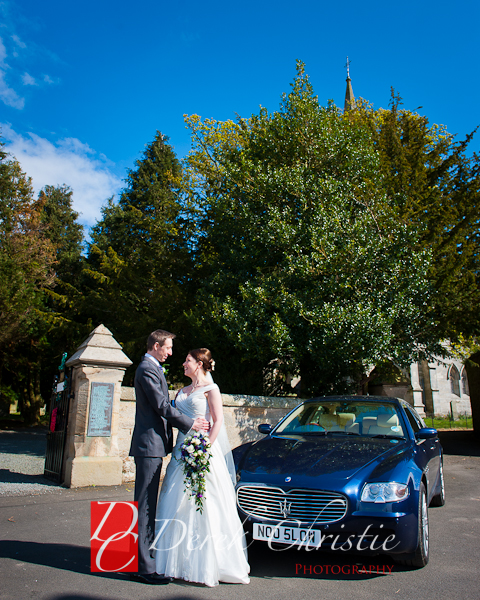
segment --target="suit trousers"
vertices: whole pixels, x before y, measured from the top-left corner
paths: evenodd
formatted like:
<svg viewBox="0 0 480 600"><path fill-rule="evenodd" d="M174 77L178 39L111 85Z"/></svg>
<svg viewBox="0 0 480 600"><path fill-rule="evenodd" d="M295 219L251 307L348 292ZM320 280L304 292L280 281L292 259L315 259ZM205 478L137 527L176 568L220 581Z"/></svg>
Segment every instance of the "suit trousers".
<svg viewBox="0 0 480 600"><path fill-rule="evenodd" d="M162 457L147 457L135 456L136 474L134 496L134 500L138 502L138 573L143 574L150 574L155 573L156 568L155 559L155 551L152 547L155 539L155 521L162 463Z"/></svg>

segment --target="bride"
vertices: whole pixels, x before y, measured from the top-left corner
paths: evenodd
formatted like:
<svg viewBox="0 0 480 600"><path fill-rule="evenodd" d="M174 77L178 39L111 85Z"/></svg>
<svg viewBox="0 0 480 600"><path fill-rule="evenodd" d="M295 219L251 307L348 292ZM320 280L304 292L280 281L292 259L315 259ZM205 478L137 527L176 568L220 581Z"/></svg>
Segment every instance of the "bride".
<svg viewBox="0 0 480 600"><path fill-rule="evenodd" d="M219 581L230 583L249 583L246 544L242 524L237 514L234 488L235 476L233 460L224 425L221 394L210 373L213 369L214 362L208 349L200 348L189 352L183 365L185 374L193 383L179 391L174 403L178 410L194 419L203 415L211 424L209 435L211 445L210 470L207 474L203 503L203 512L197 510L194 497L185 491L185 486L180 447L186 435L180 432L163 482L157 508L156 524L157 528L154 546L156 551L156 570L158 574L212 586L218 585Z"/></svg>

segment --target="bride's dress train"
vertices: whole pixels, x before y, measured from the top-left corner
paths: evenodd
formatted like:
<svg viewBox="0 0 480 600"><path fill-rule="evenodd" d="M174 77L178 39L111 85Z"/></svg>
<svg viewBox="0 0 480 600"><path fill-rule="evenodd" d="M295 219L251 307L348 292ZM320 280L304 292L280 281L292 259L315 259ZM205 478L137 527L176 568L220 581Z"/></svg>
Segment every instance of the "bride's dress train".
<svg viewBox="0 0 480 600"><path fill-rule="evenodd" d="M249 583L246 544L242 524L237 514L234 486L218 438L211 446L210 471L206 476L206 487L202 513L196 510L195 502L185 490L183 468L180 460L180 446L186 436L179 432L176 444L162 486L158 503L155 546L156 550L156 569L159 574L212 586L218 585L219 581L231 583ZM182 391L176 398L176 409L194 419L202 415L209 421L208 403L204 393L217 385L212 384L198 389L188 396Z"/></svg>

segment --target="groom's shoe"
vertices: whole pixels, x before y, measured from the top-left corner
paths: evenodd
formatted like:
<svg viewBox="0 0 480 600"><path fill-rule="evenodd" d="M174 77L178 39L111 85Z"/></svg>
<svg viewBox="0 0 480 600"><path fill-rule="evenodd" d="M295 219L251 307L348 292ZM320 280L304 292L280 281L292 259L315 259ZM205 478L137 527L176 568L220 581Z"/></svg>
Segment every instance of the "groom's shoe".
<svg viewBox="0 0 480 600"><path fill-rule="evenodd" d="M162 575L156 573L150 574L130 573L130 580L146 584L155 585L162 585L170 583L174 579L171 577L166 577Z"/></svg>

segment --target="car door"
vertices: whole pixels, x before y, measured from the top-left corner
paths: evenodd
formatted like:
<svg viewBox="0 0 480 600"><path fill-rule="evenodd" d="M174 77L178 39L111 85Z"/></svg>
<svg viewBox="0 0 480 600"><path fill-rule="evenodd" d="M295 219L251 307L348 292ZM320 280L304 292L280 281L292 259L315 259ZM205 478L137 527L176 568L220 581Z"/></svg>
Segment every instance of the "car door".
<svg viewBox="0 0 480 600"><path fill-rule="evenodd" d="M434 490L438 475L441 457L440 444L438 437L416 441L416 450L418 454L418 458L421 458L421 464L424 465L424 470L427 480L427 494L429 500ZM404 406L406 415L412 428L415 433L426 426L423 420L408 404Z"/></svg>

